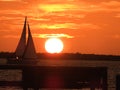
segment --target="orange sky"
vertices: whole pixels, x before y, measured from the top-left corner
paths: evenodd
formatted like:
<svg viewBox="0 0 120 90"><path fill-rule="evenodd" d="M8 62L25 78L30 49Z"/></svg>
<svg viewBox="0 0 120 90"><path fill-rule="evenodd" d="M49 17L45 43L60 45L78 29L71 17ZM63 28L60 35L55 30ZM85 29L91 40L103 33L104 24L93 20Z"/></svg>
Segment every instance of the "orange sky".
<svg viewBox="0 0 120 90"><path fill-rule="evenodd" d="M45 52L44 45L45 41L48 37L53 36L60 37L63 41L65 45L64 48L63 52L70 52L68 53L75 52L85 53L96 54L105 54L120 55L120 1L118 0L0 0L0 51L7 51L14 52L18 43L19 38L22 31L24 19L25 16L28 16L28 19L33 37L37 52Z"/></svg>

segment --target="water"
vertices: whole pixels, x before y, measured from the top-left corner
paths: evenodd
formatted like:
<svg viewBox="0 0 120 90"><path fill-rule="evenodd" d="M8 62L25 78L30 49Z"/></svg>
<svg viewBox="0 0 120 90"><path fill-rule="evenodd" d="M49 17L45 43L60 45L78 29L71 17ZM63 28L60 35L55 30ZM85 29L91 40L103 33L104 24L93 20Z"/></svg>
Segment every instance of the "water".
<svg viewBox="0 0 120 90"><path fill-rule="evenodd" d="M22 88L18 87L12 87L6 86L4 87L0 87L0 90L24 90Z"/></svg>
<svg viewBox="0 0 120 90"><path fill-rule="evenodd" d="M56 66L54 67L59 66L69 66L67 67L72 66L78 66L76 67L81 66L89 66L87 67L91 66L93 67L97 65L100 66L108 66L106 67L116 66L115 64L115 62L109 61L111 62L105 61L87 61L73 60L40 60L40 63L39 61L38 65L43 66ZM20 70L0 70L0 81L21 81L22 79L22 71ZM0 87L0 90L24 90L20 87L11 87L8 86L4 87ZM84 88L82 89L51 89L54 90L90 90L90 88ZM38 89L41 90L50 90L48 89ZM29 88L28 90L34 90L30 88ZM103 90L101 89L94 89L97 90ZM117 64L119 65L119 63L116 63Z"/></svg>
<svg viewBox="0 0 120 90"><path fill-rule="evenodd" d="M21 81L22 79L22 71L20 70L0 70L0 81ZM4 86L0 87L0 90L24 90L20 87L6 86L3 87ZM41 90L90 90L90 88L84 88L82 89L38 89ZM29 88L28 90L34 90L30 88ZM94 89L97 90L102 90L100 89Z"/></svg>

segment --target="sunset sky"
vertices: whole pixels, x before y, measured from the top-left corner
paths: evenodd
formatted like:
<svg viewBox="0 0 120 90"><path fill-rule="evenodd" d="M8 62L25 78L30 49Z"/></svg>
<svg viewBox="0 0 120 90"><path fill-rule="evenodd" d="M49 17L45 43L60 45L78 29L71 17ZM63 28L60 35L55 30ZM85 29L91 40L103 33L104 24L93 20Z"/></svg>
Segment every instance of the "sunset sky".
<svg viewBox="0 0 120 90"><path fill-rule="evenodd" d="M75 53L77 52L87 54L105 54L120 55L120 0L0 0L0 51L5 51L14 52L18 43L22 31L25 15L26 17L27 15L34 41L37 52L45 52L45 50L44 45L47 38L54 37L58 37L62 40L64 44L64 48L63 53Z"/></svg>

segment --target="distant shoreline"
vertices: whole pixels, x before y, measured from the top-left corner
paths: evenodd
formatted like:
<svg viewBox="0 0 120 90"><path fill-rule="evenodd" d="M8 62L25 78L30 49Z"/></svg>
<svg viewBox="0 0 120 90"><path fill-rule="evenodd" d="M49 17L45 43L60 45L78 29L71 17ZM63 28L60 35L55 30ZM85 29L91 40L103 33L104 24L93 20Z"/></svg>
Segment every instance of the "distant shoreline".
<svg viewBox="0 0 120 90"><path fill-rule="evenodd" d="M107 60L120 61L120 56L118 55L102 55L92 54L88 54L74 53L65 53L55 54L41 53L37 53L37 58L40 59L61 59L72 60L76 60L74 59L79 60ZM0 58L8 58L12 57L13 53L5 52L0 52Z"/></svg>

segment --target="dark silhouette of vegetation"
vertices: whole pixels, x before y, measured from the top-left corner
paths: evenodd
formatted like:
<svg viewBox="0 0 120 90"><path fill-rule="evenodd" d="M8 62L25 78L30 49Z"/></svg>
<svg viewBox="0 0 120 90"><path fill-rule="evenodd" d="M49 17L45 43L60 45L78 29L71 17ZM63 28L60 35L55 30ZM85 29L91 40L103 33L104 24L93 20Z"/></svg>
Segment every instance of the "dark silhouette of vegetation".
<svg viewBox="0 0 120 90"><path fill-rule="evenodd" d="M91 54L87 54L73 53L63 53L55 54L41 53L37 53L38 60L39 59L45 59L43 60L48 59L57 59L72 60L112 60L117 61L115 60L119 61L120 60L120 56L114 55L101 55ZM14 53L8 52L0 52L0 58L8 58L12 57Z"/></svg>
<svg viewBox="0 0 120 90"><path fill-rule="evenodd" d="M13 53L9 52L0 52L0 58L8 58L12 57Z"/></svg>
<svg viewBox="0 0 120 90"><path fill-rule="evenodd" d="M55 54L50 54L42 53L38 53L37 57L38 55L38 58L43 59L59 59L72 60L120 60L120 56L110 55L101 55L91 54L87 54L73 53L69 53Z"/></svg>

